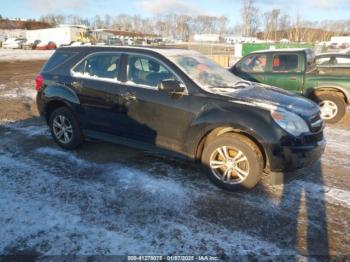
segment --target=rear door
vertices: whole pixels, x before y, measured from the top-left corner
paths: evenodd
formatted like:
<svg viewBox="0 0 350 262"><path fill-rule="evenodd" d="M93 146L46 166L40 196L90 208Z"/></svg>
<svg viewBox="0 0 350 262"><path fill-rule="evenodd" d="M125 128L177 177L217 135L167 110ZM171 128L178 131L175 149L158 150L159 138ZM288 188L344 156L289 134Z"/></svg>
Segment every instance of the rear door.
<svg viewBox="0 0 350 262"><path fill-rule="evenodd" d="M291 91L296 92L300 92L303 85L304 77L304 58L301 54L295 53L280 53L276 54L272 54L271 59L272 63L268 70L266 70L264 83Z"/></svg>
<svg viewBox="0 0 350 262"><path fill-rule="evenodd" d="M81 103L82 108L81 117L85 126L84 127L91 130L101 131L113 133L116 121L115 116L110 109L110 105L117 105L118 103L113 103L114 95L119 93L120 83L118 79L120 74L121 54L117 52L99 52L91 54L87 57L71 70L73 78L71 85L75 89Z"/></svg>

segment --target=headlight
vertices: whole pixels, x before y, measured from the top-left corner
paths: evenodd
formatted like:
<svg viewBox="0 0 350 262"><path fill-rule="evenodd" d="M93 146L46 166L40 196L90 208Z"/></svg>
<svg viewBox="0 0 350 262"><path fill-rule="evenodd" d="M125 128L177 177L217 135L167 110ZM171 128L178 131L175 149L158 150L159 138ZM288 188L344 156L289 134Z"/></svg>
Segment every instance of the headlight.
<svg viewBox="0 0 350 262"><path fill-rule="evenodd" d="M304 120L302 118L295 114L291 112L283 110L271 110L271 115L274 121L283 129L294 136L298 136L302 134L310 131L308 126Z"/></svg>

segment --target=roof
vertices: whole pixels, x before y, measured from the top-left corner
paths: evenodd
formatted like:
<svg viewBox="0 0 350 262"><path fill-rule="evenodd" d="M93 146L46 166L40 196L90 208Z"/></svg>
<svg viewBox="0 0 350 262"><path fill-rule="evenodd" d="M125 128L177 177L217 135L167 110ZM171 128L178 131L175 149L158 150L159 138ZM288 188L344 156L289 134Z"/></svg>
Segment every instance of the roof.
<svg viewBox="0 0 350 262"><path fill-rule="evenodd" d="M280 49L268 49L255 51L250 54L259 53L273 53L280 52L278 53L283 52L287 53L290 52L306 52L310 50L309 48L284 48Z"/></svg>
<svg viewBox="0 0 350 262"><path fill-rule="evenodd" d="M96 46L73 46L61 47L58 49L72 50L76 50L80 52L81 51L89 49L94 49L94 51L111 51L115 50L132 51L136 50L139 51L148 51L157 53L162 55L166 57L168 56L181 55L190 55L199 54L197 51L185 49L176 48L160 47L156 47L134 46L107 46L109 45L98 46L94 45Z"/></svg>

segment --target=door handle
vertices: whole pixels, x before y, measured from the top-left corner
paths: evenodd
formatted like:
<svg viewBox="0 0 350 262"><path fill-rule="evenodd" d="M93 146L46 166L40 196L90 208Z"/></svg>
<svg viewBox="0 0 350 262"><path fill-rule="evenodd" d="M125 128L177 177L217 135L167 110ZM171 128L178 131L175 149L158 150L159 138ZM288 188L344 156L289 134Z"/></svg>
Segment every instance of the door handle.
<svg viewBox="0 0 350 262"><path fill-rule="evenodd" d="M297 77L291 77L288 79L293 80L297 80Z"/></svg>
<svg viewBox="0 0 350 262"><path fill-rule="evenodd" d="M137 100L137 96L136 98L135 94L129 93L125 93L127 94L123 94L122 97L124 100L128 101L128 102Z"/></svg>
<svg viewBox="0 0 350 262"><path fill-rule="evenodd" d="M75 81L71 83L71 86L78 89L81 89L82 87L80 83L81 82L77 82Z"/></svg>

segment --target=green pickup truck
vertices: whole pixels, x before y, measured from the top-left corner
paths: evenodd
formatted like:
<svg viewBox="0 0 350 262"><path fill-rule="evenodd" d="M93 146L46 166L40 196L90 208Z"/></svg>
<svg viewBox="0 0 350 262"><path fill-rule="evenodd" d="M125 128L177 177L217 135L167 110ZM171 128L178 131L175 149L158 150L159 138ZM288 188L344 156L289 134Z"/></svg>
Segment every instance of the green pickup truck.
<svg viewBox="0 0 350 262"><path fill-rule="evenodd" d="M314 52L310 49L276 49L274 50L266 50L254 52L244 57L233 66L230 71L243 79L278 87L297 93L304 95L320 105L322 118L327 122L335 123L341 120L346 113L350 100L350 75L341 75L330 72L325 73L320 71L316 66Z"/></svg>

